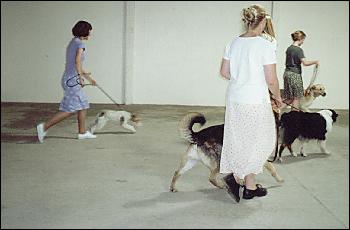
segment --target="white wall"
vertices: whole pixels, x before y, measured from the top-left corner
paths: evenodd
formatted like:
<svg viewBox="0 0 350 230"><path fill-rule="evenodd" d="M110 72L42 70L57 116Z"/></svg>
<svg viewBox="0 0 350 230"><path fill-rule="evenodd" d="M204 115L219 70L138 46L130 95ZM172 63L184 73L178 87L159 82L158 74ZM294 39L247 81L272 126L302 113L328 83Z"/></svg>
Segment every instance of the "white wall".
<svg viewBox="0 0 350 230"><path fill-rule="evenodd" d="M224 48L231 39L242 31L242 25L240 15L242 8L257 2L225 2L189 1L174 2L136 2L135 9L135 27L134 60L133 93L134 103L141 104L172 104L195 105L224 105L227 82L220 78L219 71ZM271 2L258 2L269 11L271 7Z"/></svg>
<svg viewBox="0 0 350 230"><path fill-rule="evenodd" d="M60 81L64 69L66 48L72 37L71 29L78 20L87 20L92 24L93 30L91 39L87 43L87 58L83 68L92 72L93 76L104 89L117 101L121 101L122 97L121 85L122 77L123 2L72 2L68 1L58 2L13 2L1 1L1 101L22 102L59 102L63 94ZM96 88L85 87L90 102L110 102L108 98Z"/></svg>
<svg viewBox="0 0 350 230"><path fill-rule="evenodd" d="M100 84L120 103L124 98L128 104L172 104L195 105L224 105L227 82L219 77L219 72L221 59L225 45L234 37L242 32L243 26L240 17L242 8L254 3L262 4L269 12L273 9L273 19L278 41L278 72L281 88L283 88L284 51L291 44L290 33L299 29L308 34L303 48L308 59L320 59L321 67L317 82L326 85L327 96L316 99L313 108L323 108L348 109L349 97L348 65L349 57L348 45L349 41L349 2L292 2L266 1L260 2L252 1L224 2L188 1L174 2L170 1L150 2L8 2L1 1L1 101L57 102L61 100L60 78L64 67L65 48L71 37L71 28L77 20L83 19L91 22L93 27L93 36L87 43L88 57L85 67L93 73ZM92 103L110 103L109 99L95 88L85 88ZM304 67L304 86L308 85L313 67ZM126 86L123 96L123 84Z"/></svg>

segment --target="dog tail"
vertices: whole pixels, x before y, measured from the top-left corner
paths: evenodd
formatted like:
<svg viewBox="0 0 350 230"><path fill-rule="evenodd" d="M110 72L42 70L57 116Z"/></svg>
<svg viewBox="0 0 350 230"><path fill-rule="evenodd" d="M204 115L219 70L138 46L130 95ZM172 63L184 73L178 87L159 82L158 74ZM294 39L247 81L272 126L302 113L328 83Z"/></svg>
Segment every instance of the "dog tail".
<svg viewBox="0 0 350 230"><path fill-rule="evenodd" d="M206 120L203 114L195 112L194 112L186 115L182 118L179 124L179 132L180 130L181 137L185 139L191 143L196 143L196 132L194 132L192 128L195 123L199 123L202 127L206 122Z"/></svg>

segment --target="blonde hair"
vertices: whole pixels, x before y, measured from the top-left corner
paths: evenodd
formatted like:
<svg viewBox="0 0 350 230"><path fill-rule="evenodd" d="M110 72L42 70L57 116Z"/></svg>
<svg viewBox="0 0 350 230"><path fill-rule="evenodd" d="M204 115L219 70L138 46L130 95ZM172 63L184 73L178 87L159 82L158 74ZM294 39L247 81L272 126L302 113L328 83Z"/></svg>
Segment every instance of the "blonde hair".
<svg viewBox="0 0 350 230"><path fill-rule="evenodd" d="M266 19L266 26L264 30L264 33L274 38L275 38L275 35L273 27L271 18L264 8L260 6L255 4L243 9L242 12L242 19L245 24L248 28L250 27L253 29L257 27L262 20Z"/></svg>
<svg viewBox="0 0 350 230"><path fill-rule="evenodd" d="M293 41L299 41L305 38L306 36L306 35L303 31L299 30L297 31L296 31L293 33L291 35Z"/></svg>

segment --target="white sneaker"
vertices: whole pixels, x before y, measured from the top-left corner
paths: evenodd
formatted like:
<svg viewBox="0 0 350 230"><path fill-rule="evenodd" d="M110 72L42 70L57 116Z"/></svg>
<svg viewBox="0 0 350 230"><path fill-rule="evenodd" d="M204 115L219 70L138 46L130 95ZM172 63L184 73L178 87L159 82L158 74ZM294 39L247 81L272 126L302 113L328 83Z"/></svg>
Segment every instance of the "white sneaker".
<svg viewBox="0 0 350 230"><path fill-rule="evenodd" d="M83 134L78 134L78 139L92 139L97 137L97 136L92 134L88 131L87 131Z"/></svg>
<svg viewBox="0 0 350 230"><path fill-rule="evenodd" d="M47 132L44 132L44 123L39 123L41 124L37 125L37 132L38 138L40 143L43 143L44 137L46 136Z"/></svg>

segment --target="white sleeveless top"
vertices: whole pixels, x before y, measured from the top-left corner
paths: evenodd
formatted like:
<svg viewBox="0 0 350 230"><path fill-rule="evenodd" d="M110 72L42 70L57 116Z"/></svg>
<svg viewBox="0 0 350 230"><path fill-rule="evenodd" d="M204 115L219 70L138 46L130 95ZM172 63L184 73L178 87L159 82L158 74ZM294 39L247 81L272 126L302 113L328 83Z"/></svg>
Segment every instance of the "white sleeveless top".
<svg viewBox="0 0 350 230"><path fill-rule="evenodd" d="M271 41L259 36L254 37L237 37L226 46L223 58L230 61L230 74L231 78L227 89L226 100L228 102L248 104L261 104L270 103L268 88L265 78L263 65L276 64L276 40Z"/></svg>

